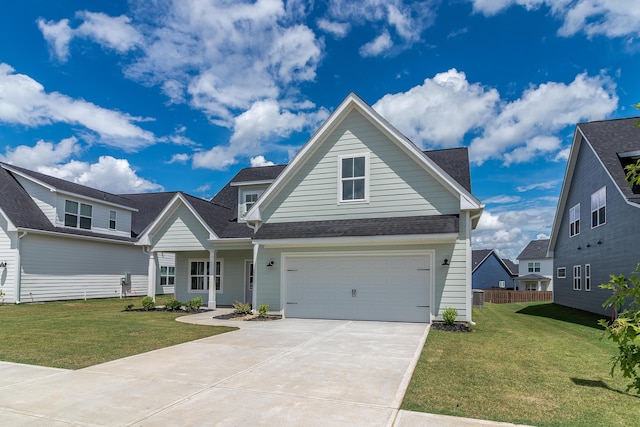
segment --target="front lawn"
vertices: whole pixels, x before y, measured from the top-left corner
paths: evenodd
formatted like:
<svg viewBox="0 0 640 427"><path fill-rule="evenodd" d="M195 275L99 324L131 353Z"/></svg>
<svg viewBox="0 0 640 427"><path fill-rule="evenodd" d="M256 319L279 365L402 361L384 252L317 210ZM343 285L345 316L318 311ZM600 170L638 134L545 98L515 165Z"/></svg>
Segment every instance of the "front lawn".
<svg viewBox="0 0 640 427"><path fill-rule="evenodd" d="M38 304L0 305L0 360L53 367L76 369L230 331L237 328L184 324L174 320L185 313L174 312L124 312L125 305L133 303L137 309L142 306L139 298L57 302ZM158 296L158 305L168 301L168 296Z"/></svg>
<svg viewBox="0 0 640 427"><path fill-rule="evenodd" d="M621 426L640 425L640 396L624 392L629 381L617 374L614 378L609 377L610 360L617 352L615 345L602 337L604 332L597 324L599 316L547 303L521 303L517 304L485 304L484 308L474 309L475 331L470 333L445 332L431 329L403 402L402 409L541 426Z"/></svg>

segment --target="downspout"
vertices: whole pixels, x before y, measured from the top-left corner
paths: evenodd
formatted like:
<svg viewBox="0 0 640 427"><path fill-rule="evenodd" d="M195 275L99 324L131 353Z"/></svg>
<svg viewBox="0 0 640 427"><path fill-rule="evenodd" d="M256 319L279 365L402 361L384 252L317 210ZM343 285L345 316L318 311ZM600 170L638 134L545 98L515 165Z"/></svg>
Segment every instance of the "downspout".
<svg viewBox="0 0 640 427"><path fill-rule="evenodd" d="M21 274L22 276L21 267L21 239L29 233L25 231L17 233L16 247L15 270L15 290L14 297L16 305L21 303Z"/></svg>

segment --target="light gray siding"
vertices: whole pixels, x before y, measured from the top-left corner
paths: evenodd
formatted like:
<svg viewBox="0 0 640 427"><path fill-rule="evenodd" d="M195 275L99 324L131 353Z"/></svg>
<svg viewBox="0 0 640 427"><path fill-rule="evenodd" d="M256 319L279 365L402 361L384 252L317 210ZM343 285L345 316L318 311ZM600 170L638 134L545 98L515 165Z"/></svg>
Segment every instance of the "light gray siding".
<svg viewBox="0 0 640 427"><path fill-rule="evenodd" d="M175 254L167 252L160 252L156 254L157 258L158 271L156 277L156 294L174 294L175 286L173 285L164 285L164 286L160 284L160 267L166 266L167 267L175 267Z"/></svg>
<svg viewBox="0 0 640 427"><path fill-rule="evenodd" d="M100 233L127 237L131 237L131 211L103 204L77 197L73 197L64 195L58 195L56 202L56 211L57 213L55 223L56 227L64 227L65 213L65 206L66 200L69 200L90 205L92 206L92 226L91 231ZM109 227L110 211L116 211L116 230L110 230Z"/></svg>
<svg viewBox="0 0 640 427"><path fill-rule="evenodd" d="M208 241L209 237L209 233L185 205L181 204L176 209L154 235L158 239L153 239L152 246L152 250L162 252L192 251L207 250L212 247Z"/></svg>
<svg viewBox="0 0 640 427"><path fill-rule="evenodd" d="M459 199L447 190L417 163L409 160L408 155L359 113L352 111L318 148L292 179L262 211L262 221L277 222L384 217L449 214L456 214L459 210ZM365 203L338 203L338 163L340 155L369 153L370 164L369 201Z"/></svg>
<svg viewBox="0 0 640 427"><path fill-rule="evenodd" d="M21 289L21 302L31 302L90 298L119 297L123 290L120 280L128 272L131 276L131 285L123 289L127 295L141 296L146 294L148 257L141 248L131 245L115 244L79 239L64 238L28 233L21 241L22 280Z"/></svg>
<svg viewBox="0 0 640 427"><path fill-rule="evenodd" d="M601 165L590 146L585 141L579 150L571 187L568 192L566 206L559 226L559 230L554 252L554 275L559 267L566 267L566 278L554 278L554 301L559 304L609 316L612 310L601 307L611 292L598 288L600 284L608 282L612 274L629 276L640 260L637 249L637 242L640 235L640 209L628 204ZM591 229L591 194L606 185L606 224ZM581 203L580 235L569 237L569 209L578 203ZM581 266L581 290L573 290L573 268L576 264ZM591 291L585 291L585 264L591 265Z"/></svg>
<svg viewBox="0 0 640 427"><path fill-rule="evenodd" d="M15 245L16 233L7 233L7 223L4 217L0 214L0 262L6 262L6 268L0 268L0 290L4 295L0 298L0 302L15 302L15 270L16 266L15 249Z"/></svg>
<svg viewBox="0 0 640 427"><path fill-rule="evenodd" d="M17 180L34 201L53 225L57 225L56 216L56 193L41 185L35 183L18 175L15 176ZM63 209L63 216L64 214L64 207Z"/></svg>

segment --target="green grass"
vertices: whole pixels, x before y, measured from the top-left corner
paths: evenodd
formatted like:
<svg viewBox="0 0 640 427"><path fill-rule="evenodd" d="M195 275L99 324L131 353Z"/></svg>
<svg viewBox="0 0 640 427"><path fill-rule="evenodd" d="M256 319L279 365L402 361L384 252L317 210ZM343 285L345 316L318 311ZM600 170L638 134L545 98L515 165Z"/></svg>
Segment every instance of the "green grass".
<svg viewBox="0 0 640 427"><path fill-rule="evenodd" d="M613 378L609 375L611 357L618 352L614 344L602 337L604 331L596 324L600 316L547 303L523 304L485 304L484 308L474 310L475 331L470 333L456 333L431 330L402 404L402 409L541 426L640 426L640 396L624 392L629 381L616 374Z"/></svg>
<svg viewBox="0 0 640 427"><path fill-rule="evenodd" d="M141 298L57 302L41 304L0 305L0 360L61 368L77 369L185 342L226 332L237 328L185 324L174 320L185 313L159 312L123 312L126 304L133 303L136 308L141 308ZM168 296L158 296L158 304L163 304Z"/></svg>

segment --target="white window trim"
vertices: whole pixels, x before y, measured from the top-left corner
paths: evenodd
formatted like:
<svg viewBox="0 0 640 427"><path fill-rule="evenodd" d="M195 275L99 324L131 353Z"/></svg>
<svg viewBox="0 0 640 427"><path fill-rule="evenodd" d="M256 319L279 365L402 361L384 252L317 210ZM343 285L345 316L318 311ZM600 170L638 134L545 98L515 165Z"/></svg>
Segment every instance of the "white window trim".
<svg viewBox="0 0 640 427"><path fill-rule="evenodd" d="M527 268L529 273L538 273L541 271L541 267L540 262L528 262L528 264ZM537 267L537 272L536 270Z"/></svg>
<svg viewBox="0 0 640 427"><path fill-rule="evenodd" d="M370 152L365 152L363 153L358 153L339 155L338 158L337 190L337 205L365 203L369 203L370 172ZM365 182L364 189L364 199L348 200L342 200L342 163L343 159L352 158L356 158L359 157L365 157L365 169L364 178Z"/></svg>
<svg viewBox="0 0 640 427"><path fill-rule="evenodd" d="M238 222L245 222L245 217L248 210L246 206L246 196L251 194L252 195L256 195L256 200L253 204L257 203L260 197L264 193L264 189L247 190L239 189L238 200L239 200L238 213Z"/></svg>
<svg viewBox="0 0 640 427"><path fill-rule="evenodd" d="M76 200L69 199L65 199L64 208L64 212L63 223L64 227L85 230L93 230L93 205L86 203L80 202ZM76 216L76 226L66 225L66 218L67 214ZM71 202L76 203L78 208L77 212L68 212L66 208L67 202ZM81 218L89 218L90 222L90 227L86 228L80 227ZM91 207L91 216L81 215L83 205Z"/></svg>
<svg viewBox="0 0 640 427"><path fill-rule="evenodd" d="M606 202L606 185L595 192L591 196L591 212L590 221L592 229L599 227L606 224L607 215L606 210L607 203ZM601 206L597 206L594 210L593 196L601 192L604 192L604 204ZM593 223L593 216L594 212L598 212L602 208L604 208L604 214L605 218L604 221L600 223L599 212L598 214L598 224L594 226Z"/></svg>
<svg viewBox="0 0 640 427"><path fill-rule="evenodd" d="M111 230L117 230L117 211L113 210L109 210L108 229ZM111 225L111 221L113 221L114 226L112 228ZM111 219L111 216L113 212L113 219Z"/></svg>
<svg viewBox="0 0 640 427"><path fill-rule="evenodd" d="M167 265L161 265L160 268L160 285L162 286L175 286L175 276L176 278L175 270L175 266ZM162 283L162 279L163 277L167 279L165 284L163 285ZM173 277L173 282L171 285L169 282L169 277ZM169 274L169 269L173 267L173 274ZM166 273L164 275L162 272L163 267L164 268L166 269Z"/></svg>
<svg viewBox="0 0 640 427"><path fill-rule="evenodd" d="M580 234L580 203L578 203L571 208L570 207L569 216L569 229L570 237L572 237L576 236ZM571 221L571 214L577 207L578 213L577 219L573 221ZM572 234L571 227L572 229L571 225L576 222L578 223L578 230L576 233Z"/></svg>
<svg viewBox="0 0 640 427"><path fill-rule="evenodd" d="M214 278L213 282L215 287L216 280L214 280L218 277L220 278L220 290L216 289L216 293L218 294L222 294L224 289L224 259L222 258L216 258L215 261L216 263L220 263L220 274L218 275L216 273L215 265L211 272Z"/></svg>
<svg viewBox="0 0 640 427"><path fill-rule="evenodd" d="M587 291L591 291L591 268L590 264L585 264L585 283L584 290Z"/></svg>
<svg viewBox="0 0 640 427"><path fill-rule="evenodd" d="M582 274L580 265L574 265L573 268L573 290L577 290L578 291L582 290L581 279Z"/></svg>
<svg viewBox="0 0 640 427"><path fill-rule="evenodd" d="M201 258L195 258L193 259L188 259L188 265L187 263L188 272L188 276L187 274L188 280L187 285L188 293L199 294L204 294L208 293L209 275L206 274L206 266L209 262L209 259ZM191 288L192 279L191 268L191 262L205 262L205 281L204 279L205 286L203 290L195 289ZM211 273L211 269L209 267L209 273Z"/></svg>
<svg viewBox="0 0 640 427"><path fill-rule="evenodd" d="M566 267L559 267L557 268L556 277L559 278L566 278ZM562 275L561 273L562 270Z"/></svg>

